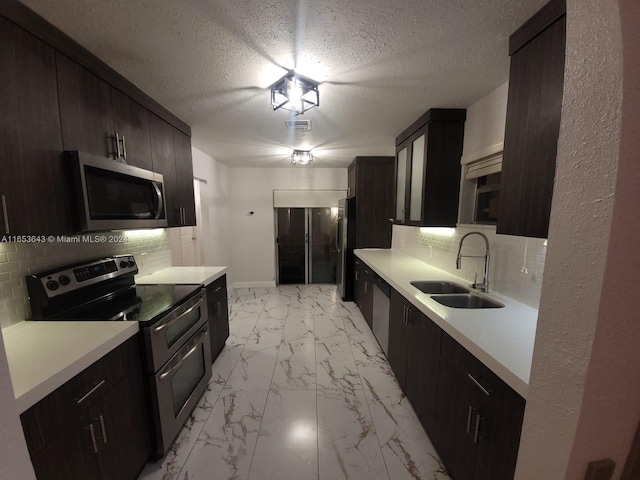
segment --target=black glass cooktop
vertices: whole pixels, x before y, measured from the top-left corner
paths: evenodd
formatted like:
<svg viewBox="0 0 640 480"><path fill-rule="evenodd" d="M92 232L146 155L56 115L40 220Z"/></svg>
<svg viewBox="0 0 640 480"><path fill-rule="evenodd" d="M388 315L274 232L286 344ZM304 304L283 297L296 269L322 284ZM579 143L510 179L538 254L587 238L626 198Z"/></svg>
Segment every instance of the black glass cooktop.
<svg viewBox="0 0 640 480"><path fill-rule="evenodd" d="M171 309L181 304L201 288L200 285L133 285L128 289L109 299L99 301L64 314L64 318L58 320L121 321L136 321L142 324L152 324Z"/></svg>

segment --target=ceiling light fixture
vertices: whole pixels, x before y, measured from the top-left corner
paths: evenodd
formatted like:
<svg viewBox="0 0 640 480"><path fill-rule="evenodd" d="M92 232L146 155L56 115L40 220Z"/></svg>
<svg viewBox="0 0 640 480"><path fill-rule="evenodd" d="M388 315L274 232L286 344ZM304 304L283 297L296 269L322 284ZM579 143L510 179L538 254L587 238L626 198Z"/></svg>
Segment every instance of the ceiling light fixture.
<svg viewBox="0 0 640 480"><path fill-rule="evenodd" d="M299 164L303 165L307 165L313 161L313 156L310 151L294 150L290 160L293 165Z"/></svg>
<svg viewBox="0 0 640 480"><path fill-rule="evenodd" d="M313 81L294 72L290 72L271 87L271 102L274 111L280 108L294 112L296 116L302 114L306 111L314 107L319 106L319 100L318 83Z"/></svg>

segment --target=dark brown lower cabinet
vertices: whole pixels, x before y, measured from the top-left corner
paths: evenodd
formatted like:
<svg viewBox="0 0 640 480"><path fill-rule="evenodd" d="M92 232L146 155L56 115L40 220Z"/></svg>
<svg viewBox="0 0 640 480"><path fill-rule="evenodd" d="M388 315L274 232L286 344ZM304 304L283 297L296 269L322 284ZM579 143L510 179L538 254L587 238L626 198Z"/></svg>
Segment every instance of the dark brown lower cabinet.
<svg viewBox="0 0 640 480"><path fill-rule="evenodd" d="M441 330L428 317L418 310L400 294L392 288L390 298L389 337L388 360L402 388L423 425L428 432L433 423L435 390L440 346Z"/></svg>
<svg viewBox="0 0 640 480"><path fill-rule="evenodd" d="M363 261L355 259L355 270L354 301L358 306L366 321L370 328L372 328L373 316L373 271Z"/></svg>
<svg viewBox="0 0 640 480"><path fill-rule="evenodd" d="M211 358L213 363L222 350L229 335L228 301L226 281L226 274L207 286L207 299L211 348Z"/></svg>
<svg viewBox="0 0 640 480"><path fill-rule="evenodd" d="M147 397L140 356L139 337L133 337L22 414L21 419L36 476L40 480L109 480L114 479L131 480L136 479L151 454L151 437ZM85 381L90 378L94 378L88 387Z"/></svg>
<svg viewBox="0 0 640 480"><path fill-rule="evenodd" d="M448 335L443 333L436 389L435 408L437 412L434 425L430 432L430 437L454 480L512 480L516 463L525 404L525 400Z"/></svg>

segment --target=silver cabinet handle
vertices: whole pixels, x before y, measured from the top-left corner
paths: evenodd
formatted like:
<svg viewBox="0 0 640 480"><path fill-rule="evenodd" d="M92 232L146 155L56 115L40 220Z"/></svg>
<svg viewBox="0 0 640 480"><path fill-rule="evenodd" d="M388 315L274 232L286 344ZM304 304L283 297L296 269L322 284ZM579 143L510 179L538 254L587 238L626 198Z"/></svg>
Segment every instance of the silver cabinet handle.
<svg viewBox="0 0 640 480"><path fill-rule="evenodd" d="M3 212L4 225L5 229L5 234L9 234L11 232L10 231L7 206L6 201L6 197L5 195L1 195L1 199Z"/></svg>
<svg viewBox="0 0 640 480"><path fill-rule="evenodd" d="M468 373L468 377L486 396L490 396L493 390L487 389L482 385L480 383L474 376Z"/></svg>
<svg viewBox="0 0 640 480"><path fill-rule="evenodd" d="M105 425L104 419L103 415L99 415L99 417L102 433L103 443L106 444L107 444L107 439Z"/></svg>
<svg viewBox="0 0 640 480"><path fill-rule="evenodd" d="M358 276L359 278L359 273L357 270L355 273L355 280L357 281L359 280Z"/></svg>
<svg viewBox="0 0 640 480"><path fill-rule="evenodd" d="M366 294L368 291L368 283L369 282L365 281L364 286L364 293Z"/></svg>
<svg viewBox="0 0 640 480"><path fill-rule="evenodd" d="M214 293L216 293L222 289L222 288L223 287L219 286L214 289Z"/></svg>
<svg viewBox="0 0 640 480"><path fill-rule="evenodd" d="M222 316L221 303L219 300L217 303L217 313L218 317L220 317Z"/></svg>
<svg viewBox="0 0 640 480"><path fill-rule="evenodd" d="M481 416L478 412L476 415L475 427L474 438L474 444L476 444L478 443L479 435L479 430L481 418Z"/></svg>
<svg viewBox="0 0 640 480"><path fill-rule="evenodd" d="M96 439L95 432L93 424L90 424L89 427L92 443L93 450L96 455L98 453L98 449Z"/></svg>
<svg viewBox="0 0 640 480"><path fill-rule="evenodd" d="M205 340L207 338L208 330L204 330L199 336L194 345L190 349L189 351L185 353L179 361L174 365L159 375L159 379L163 380L171 375L171 374L180 369L190 355L197 351L200 346Z"/></svg>
<svg viewBox="0 0 640 480"><path fill-rule="evenodd" d="M81 405L84 402L94 393L103 386L106 382L106 380L102 380L96 385L88 392L79 399L76 401L77 405Z"/></svg>
<svg viewBox="0 0 640 480"><path fill-rule="evenodd" d="M121 156L120 147L120 138L118 133L117 132L110 138L113 138L115 142L116 151L111 154L114 155L114 159L117 161L119 160Z"/></svg>
<svg viewBox="0 0 640 480"><path fill-rule="evenodd" d="M469 434L471 430L472 415L474 410L472 406L469 406L468 409L468 415L467 422L466 433Z"/></svg>
<svg viewBox="0 0 640 480"><path fill-rule="evenodd" d="M175 316L169 319L160 325L154 328L153 332L157 334L158 333L172 325L176 322L181 318L189 313L198 307L203 303L205 297L205 293L201 293L195 298L199 299L195 303L183 312L176 312Z"/></svg>
<svg viewBox="0 0 640 480"><path fill-rule="evenodd" d="M123 151L122 157L126 164L127 155L126 150L126 146L124 134L121 139L122 143L122 153Z"/></svg>

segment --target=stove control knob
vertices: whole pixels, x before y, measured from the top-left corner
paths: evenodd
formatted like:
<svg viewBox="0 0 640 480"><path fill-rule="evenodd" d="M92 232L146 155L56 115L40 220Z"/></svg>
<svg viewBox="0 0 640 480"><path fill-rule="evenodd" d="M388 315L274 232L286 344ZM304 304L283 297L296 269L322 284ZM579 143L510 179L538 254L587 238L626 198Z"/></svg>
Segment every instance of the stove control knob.
<svg viewBox="0 0 640 480"><path fill-rule="evenodd" d="M129 260L128 262L128 266L130 267L134 267L135 265L135 261L133 260Z"/></svg>
<svg viewBox="0 0 640 480"><path fill-rule="evenodd" d="M58 279L59 284L65 286L69 284L70 282L70 280L69 276L65 275L61 275Z"/></svg>
<svg viewBox="0 0 640 480"><path fill-rule="evenodd" d="M57 281L53 280L49 280L46 285L48 289L54 291L58 289L59 288L59 284Z"/></svg>
<svg viewBox="0 0 640 480"><path fill-rule="evenodd" d="M123 268L127 268L128 264L129 263L125 260L121 260L120 263L120 267Z"/></svg>

